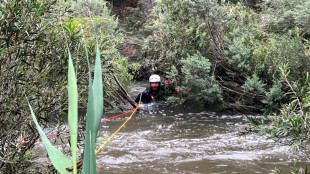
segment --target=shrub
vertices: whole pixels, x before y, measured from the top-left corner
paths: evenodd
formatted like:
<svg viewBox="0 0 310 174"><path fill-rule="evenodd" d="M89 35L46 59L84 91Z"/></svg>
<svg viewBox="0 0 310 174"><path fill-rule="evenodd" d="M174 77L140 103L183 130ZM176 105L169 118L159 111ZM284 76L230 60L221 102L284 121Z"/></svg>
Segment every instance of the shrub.
<svg viewBox="0 0 310 174"><path fill-rule="evenodd" d="M280 116L269 117L271 122L269 126L263 125L253 129L254 130L258 130L263 133L273 138L284 138L286 139L285 143L292 145L296 147L302 146L310 141L310 114L309 116L310 99L309 94L310 96L309 80L310 82L309 74L307 73L304 79L299 81L290 81L288 78L290 72L287 66L281 66L281 72L282 80L286 83L282 84L285 85L289 88L289 92L284 95L291 97L290 102L282 105L281 112Z"/></svg>
<svg viewBox="0 0 310 174"><path fill-rule="evenodd" d="M230 58L228 58L227 63L232 67L238 69L238 71L239 71L246 74L252 69L252 65L251 63L253 51L252 53L252 47L248 42L247 40L250 39L246 36L244 35L241 37L236 36L231 40L227 40L227 44L228 44L227 48L228 49L223 52Z"/></svg>
<svg viewBox="0 0 310 174"><path fill-rule="evenodd" d="M220 101L222 98L221 94L222 92L217 83L214 77L211 73L211 64L208 59L204 57L198 52L192 56L188 56L187 58L181 60L180 70L178 71L174 65L169 73L167 77L173 80L176 86L180 86L180 89L183 97L187 100L194 101L201 104L210 104L216 101ZM174 101L173 98L169 98L170 101Z"/></svg>
<svg viewBox="0 0 310 174"><path fill-rule="evenodd" d="M174 1L170 0L164 1L159 1L153 9L150 15L150 20L146 27L147 29L151 30L153 34L145 40L146 44L145 48L148 53L147 62L146 66L150 66L159 70L166 70L167 64L171 64L176 66L180 63L179 61L183 58L187 57L187 54L193 54L202 47L208 45L209 40L205 30L203 30L204 25L197 20L193 19L190 9L190 5L188 0L182 0Z"/></svg>
<svg viewBox="0 0 310 174"><path fill-rule="evenodd" d="M263 94L264 90L265 91L264 87L266 86L262 81L261 82L255 73L251 78L247 78L247 79L243 85L242 84L242 88L243 88L247 91L252 92L256 94Z"/></svg>
<svg viewBox="0 0 310 174"><path fill-rule="evenodd" d="M0 33L1 37L0 48L1 55L0 64L1 84L0 88L1 92L0 101L2 103L0 120L1 128L0 134L2 147L0 155L1 159L0 166L0 170L9 173L14 173L25 170L29 167L30 161L24 160L18 161L21 159L26 159L30 156L28 150L34 145L28 141L35 138L36 134L33 133L33 128L29 121L29 117L25 117L29 112L26 111L27 106L24 100L25 95L29 96L30 101L35 100L34 105L37 111L42 113L42 118L44 118L46 113L59 112L63 107L62 96L65 80L56 77L63 73L63 69L58 68L64 63L61 58L64 54L65 48L61 39L53 32L47 32L51 27L51 22L44 20L48 15L49 11L53 8L55 1L35 1L37 0L27 1L17 0L15 1L5 1L0 5L1 10L0 19L1 29ZM38 120L43 121L43 119Z"/></svg>
<svg viewBox="0 0 310 174"><path fill-rule="evenodd" d="M254 47L253 56L253 63L255 64L259 74L261 74L264 79L270 79L267 81L271 81L273 79L279 79L280 77L278 70L281 64L287 64L291 70L291 78L296 79L302 76L305 72L310 71L309 66L310 66L309 61L309 56L306 55L304 51L304 46L300 39L296 37L294 37L283 35L282 36L276 35L270 35L266 41L257 41Z"/></svg>
<svg viewBox="0 0 310 174"><path fill-rule="evenodd" d="M279 82L274 84L273 85L266 94L266 98L263 100L262 101L263 104L266 104L262 110L266 114L271 112L269 111L274 111L280 108L280 104L283 98L286 96L282 89L282 84Z"/></svg>
<svg viewBox="0 0 310 174"><path fill-rule="evenodd" d="M297 1L299 0L264 0L262 4L260 5L264 12L266 17L263 22L265 24L265 28L270 32L283 34L295 29L295 27L298 27L305 32L309 34L309 13L306 9L310 8L310 4L309 1L305 0Z"/></svg>
<svg viewBox="0 0 310 174"><path fill-rule="evenodd" d="M236 1L233 2L209 0L208 1L198 0L194 1L182 0L173 1L169 0L162 0L157 3L152 12L147 27L153 34L146 39L147 65L157 70L171 73L176 70L176 74L181 72L181 69L184 65L182 61L188 58L188 55L194 55L198 51L203 57L207 57L212 64L213 74L213 78L221 89L222 93L223 105L237 109L243 104L243 109L250 111L254 108L255 111L259 110L276 109L285 98L282 94L287 89L278 85L281 76L278 70L281 64L286 63L292 71L290 78L297 81L305 72L309 71L309 43L307 36L306 22L302 23L301 18L306 16L307 12L301 8L301 5L309 5L306 1L297 2L281 1L272 1L266 0L262 2L259 9L253 10ZM271 27L274 24L282 28L281 21L288 24L287 29L279 30ZM182 95L183 100L189 99L190 95ZM284 13L289 13L288 18L284 16L282 20L281 15ZM187 84L190 86L184 86L184 91L193 84ZM274 16L270 10L276 10ZM170 65L174 66L174 70L170 68ZM290 15L294 13L298 13L298 15ZM291 19L295 23L289 23ZM273 24L272 20L278 21ZM175 78L181 79L177 75Z"/></svg>
<svg viewBox="0 0 310 174"><path fill-rule="evenodd" d="M1 24L0 35L1 39L0 44L0 50L1 56L0 61L1 91L0 102L4 106L0 108L0 135L1 139L0 143L2 148L0 154L0 170L9 173L15 173L20 170L24 172L31 165L32 161L27 159L32 158L28 150L33 147L33 141L37 136L30 121L29 116L28 107L23 96L29 96L29 100L32 104L36 115L41 115L38 119L39 123L45 127L45 123L53 114L56 118L63 113L67 111L67 104L65 100L67 95L65 88L67 81L64 75L66 73L67 61L67 49L74 53L75 61L80 62L76 67L81 86L79 93L82 104L86 105L86 96L87 81L83 80L87 75L87 64L85 59L79 58L85 55L83 44L87 43L90 56L94 56L95 52L96 38L98 41L102 57L105 79L110 81L113 77L112 73L120 74L119 78L121 82L128 82L132 76L127 73L127 61L119 53L117 47L122 41L123 36L117 31L117 21L111 14L101 1L62 1L32 0L28 1L18 0L12 1L5 1L1 4L0 23ZM112 103L113 88L108 88L105 94L106 100ZM94 11L90 14L78 14L73 12L82 12L82 7L88 6Z"/></svg>

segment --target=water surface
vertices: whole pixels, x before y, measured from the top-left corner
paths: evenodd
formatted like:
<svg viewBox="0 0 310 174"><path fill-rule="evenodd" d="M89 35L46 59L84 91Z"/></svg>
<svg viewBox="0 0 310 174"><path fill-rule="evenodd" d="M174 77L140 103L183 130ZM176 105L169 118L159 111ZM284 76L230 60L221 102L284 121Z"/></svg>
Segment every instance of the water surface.
<svg viewBox="0 0 310 174"><path fill-rule="evenodd" d="M266 140L266 138L253 134L238 136L238 130L241 130L245 121L241 115L220 115L214 112L210 112L195 108L172 108L163 102L148 104L145 110L139 112L130 120L126 126L105 148L98 156L97 160L98 164L99 173L133 173L137 174L154 173L240 173L269 173L276 167L280 167L288 169L296 164L300 166L305 166L309 165L308 149L303 150L299 152L294 152L293 148L276 143L272 140ZM104 123L101 128L101 134L98 142L102 142L106 139L125 121L126 117Z"/></svg>
<svg viewBox="0 0 310 174"><path fill-rule="evenodd" d="M303 149L297 152L290 147L267 139L263 136L259 136L255 134L251 134L239 136L239 132L243 127L246 121L241 115L213 112L202 108L194 107L171 107L164 102L154 102L156 103L147 104L144 110L137 112L131 120L126 125L104 148L97 156L97 163L98 173L103 174L115 173L138 174L176 173L191 174L227 174L236 173L240 174L261 173L271 173L271 170L280 167L284 169L285 173L290 173L289 169L293 168L296 165L302 167L310 166L309 149ZM123 123L129 115L116 119L102 123L100 127L100 132L97 142L98 147L116 131ZM137 83L129 91L133 98L146 87L147 83ZM36 148L36 152L41 157L37 160L42 162L47 161L42 143L38 142ZM117 112L113 114L105 114L105 117L116 116ZM266 119L262 115L260 119Z"/></svg>

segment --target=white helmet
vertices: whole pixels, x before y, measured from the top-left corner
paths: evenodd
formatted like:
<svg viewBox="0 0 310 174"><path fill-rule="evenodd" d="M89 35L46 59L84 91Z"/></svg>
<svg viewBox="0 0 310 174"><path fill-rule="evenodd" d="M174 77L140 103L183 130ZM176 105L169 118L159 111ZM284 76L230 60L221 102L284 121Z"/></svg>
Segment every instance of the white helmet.
<svg viewBox="0 0 310 174"><path fill-rule="evenodd" d="M150 84L152 82L161 82L160 76L155 74L153 75L151 75L149 79Z"/></svg>

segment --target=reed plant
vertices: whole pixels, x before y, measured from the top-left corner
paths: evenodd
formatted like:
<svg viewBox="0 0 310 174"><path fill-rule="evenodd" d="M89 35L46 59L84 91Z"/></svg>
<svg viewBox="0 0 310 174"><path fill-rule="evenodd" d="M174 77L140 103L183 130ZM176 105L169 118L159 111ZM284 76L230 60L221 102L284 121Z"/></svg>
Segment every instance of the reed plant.
<svg viewBox="0 0 310 174"><path fill-rule="evenodd" d="M88 53L86 48L86 56L88 64L89 70L89 83L88 102L87 107L86 130L86 134L84 150L83 167L82 174L92 174L96 173L96 169L95 148L96 138L101 117L102 117L104 107L103 106L103 86L101 65L99 48L97 43L95 65L94 80L92 80L91 71L91 67L89 62ZM77 79L72 60L70 52L69 51L68 72L68 122L70 129L70 140L72 156L72 161L64 154L53 146L47 137L38 123L35 115L29 102L28 102L30 109L32 117L36 125L38 131L42 139L51 161L56 170L63 174L72 173L66 169L73 166L73 173L75 174L78 172L77 167L77 140L78 118L78 96Z"/></svg>

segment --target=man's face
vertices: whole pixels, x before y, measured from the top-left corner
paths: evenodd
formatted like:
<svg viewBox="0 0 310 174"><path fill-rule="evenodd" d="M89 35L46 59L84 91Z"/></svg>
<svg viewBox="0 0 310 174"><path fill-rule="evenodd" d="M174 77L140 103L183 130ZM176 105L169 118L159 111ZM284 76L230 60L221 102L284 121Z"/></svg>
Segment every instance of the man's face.
<svg viewBox="0 0 310 174"><path fill-rule="evenodd" d="M160 83L158 82L151 82L150 85L153 91L157 91L159 89Z"/></svg>

